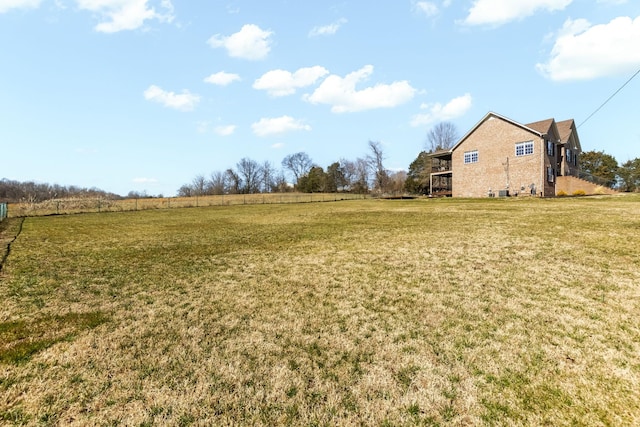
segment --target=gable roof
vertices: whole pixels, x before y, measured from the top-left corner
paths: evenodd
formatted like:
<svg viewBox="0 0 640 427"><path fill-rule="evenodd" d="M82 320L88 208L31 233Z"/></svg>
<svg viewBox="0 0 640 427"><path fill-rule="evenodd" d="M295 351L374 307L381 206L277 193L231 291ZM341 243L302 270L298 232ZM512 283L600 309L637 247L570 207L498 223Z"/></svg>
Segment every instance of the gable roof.
<svg viewBox="0 0 640 427"><path fill-rule="evenodd" d="M557 124L553 118L548 119L528 124L526 126L530 128L534 129L538 131L542 134L548 136L548 139L558 143L565 142L562 139L561 134L557 125ZM552 134L555 138L551 138Z"/></svg>
<svg viewBox="0 0 640 427"><path fill-rule="evenodd" d="M499 119L507 122L522 129L532 133L540 137L547 133L546 131L541 132L541 131L532 128L528 125L524 125L508 118L493 112L488 112L482 119L461 138L449 151L452 152L470 136L479 127L486 121L493 119ZM542 123L546 121L541 122L535 122L538 123Z"/></svg>
<svg viewBox="0 0 640 427"><path fill-rule="evenodd" d="M568 119L570 120L565 120L557 123L558 129L560 133L561 140L564 142L567 142L573 131L574 124L574 120L572 119Z"/></svg>
<svg viewBox="0 0 640 427"><path fill-rule="evenodd" d="M531 129L533 129L543 134L548 133L552 126L554 122L554 118L550 118L545 120L544 120L527 124L526 126Z"/></svg>
<svg viewBox="0 0 640 427"><path fill-rule="evenodd" d="M572 136L576 146L570 148L576 149L576 148L581 150L581 147L574 121L573 119L569 119L557 123L557 125L562 143L568 143Z"/></svg>

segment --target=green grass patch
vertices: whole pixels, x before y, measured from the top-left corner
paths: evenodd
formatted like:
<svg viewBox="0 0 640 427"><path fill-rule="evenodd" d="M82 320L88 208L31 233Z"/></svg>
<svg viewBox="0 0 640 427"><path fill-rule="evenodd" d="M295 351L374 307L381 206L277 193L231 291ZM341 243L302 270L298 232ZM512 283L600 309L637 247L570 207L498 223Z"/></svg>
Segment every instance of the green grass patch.
<svg viewBox="0 0 640 427"><path fill-rule="evenodd" d="M71 313L42 318L30 322L18 321L4 322L0 323L0 362L9 363L27 362L34 354L59 342L71 340L78 333L84 330L94 328L107 321L108 317L103 313L97 312L89 313Z"/></svg>

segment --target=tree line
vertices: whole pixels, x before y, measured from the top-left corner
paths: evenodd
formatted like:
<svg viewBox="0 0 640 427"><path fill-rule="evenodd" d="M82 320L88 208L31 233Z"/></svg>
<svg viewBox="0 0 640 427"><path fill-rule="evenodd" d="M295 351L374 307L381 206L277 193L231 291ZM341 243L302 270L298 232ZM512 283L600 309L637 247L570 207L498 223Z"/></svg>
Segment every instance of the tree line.
<svg viewBox="0 0 640 427"><path fill-rule="evenodd" d="M369 154L354 160L342 159L332 163L325 168L315 163L307 153L301 152L290 154L284 157L279 168L270 162L260 162L246 157L237 162L235 166L222 171L214 171L208 176L201 174L195 176L191 182L181 186L176 194L181 197L188 197L208 195L266 193L296 191L309 193L320 192L340 192L367 193L372 191L381 194L397 194L403 192L406 173L389 171L384 165L384 154L382 144L374 141L368 141Z"/></svg>
<svg viewBox="0 0 640 427"><path fill-rule="evenodd" d="M0 180L0 201L15 203L20 202L36 203L47 200L69 198L100 198L117 199L122 196L95 188L85 188L74 186L62 186L57 184L39 183L29 181L23 182L4 178Z"/></svg>

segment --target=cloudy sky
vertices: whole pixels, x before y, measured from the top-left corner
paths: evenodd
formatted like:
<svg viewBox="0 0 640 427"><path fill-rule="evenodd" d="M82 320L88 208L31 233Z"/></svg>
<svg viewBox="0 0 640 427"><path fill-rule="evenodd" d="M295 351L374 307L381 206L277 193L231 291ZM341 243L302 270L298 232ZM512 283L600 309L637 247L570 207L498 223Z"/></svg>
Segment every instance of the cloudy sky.
<svg viewBox="0 0 640 427"><path fill-rule="evenodd" d="M440 121L452 121L462 136L490 110L524 124L548 118L576 120L583 150L603 150L622 162L640 156L640 76L633 79L598 112L586 119L640 69L640 0L336 0L229 0L191 1L169 0L0 0L0 178L94 187L124 195L132 190L170 196L195 176L233 167L243 157L279 166L284 156L304 150L322 168L342 158L353 159L367 155L367 141L381 141L389 170L405 169L424 147L427 132Z"/></svg>

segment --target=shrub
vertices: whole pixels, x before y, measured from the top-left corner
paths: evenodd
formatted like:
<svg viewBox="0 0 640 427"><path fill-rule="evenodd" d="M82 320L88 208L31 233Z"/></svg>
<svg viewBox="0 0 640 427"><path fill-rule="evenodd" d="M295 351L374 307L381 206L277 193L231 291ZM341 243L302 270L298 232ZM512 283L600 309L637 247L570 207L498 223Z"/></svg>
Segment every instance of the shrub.
<svg viewBox="0 0 640 427"><path fill-rule="evenodd" d="M579 189L577 190L576 190L572 193L574 197L575 196L585 196L586 194L585 190Z"/></svg>
<svg viewBox="0 0 640 427"><path fill-rule="evenodd" d="M567 193L563 190L561 190L557 192L556 196L559 197L563 197L567 196Z"/></svg>

